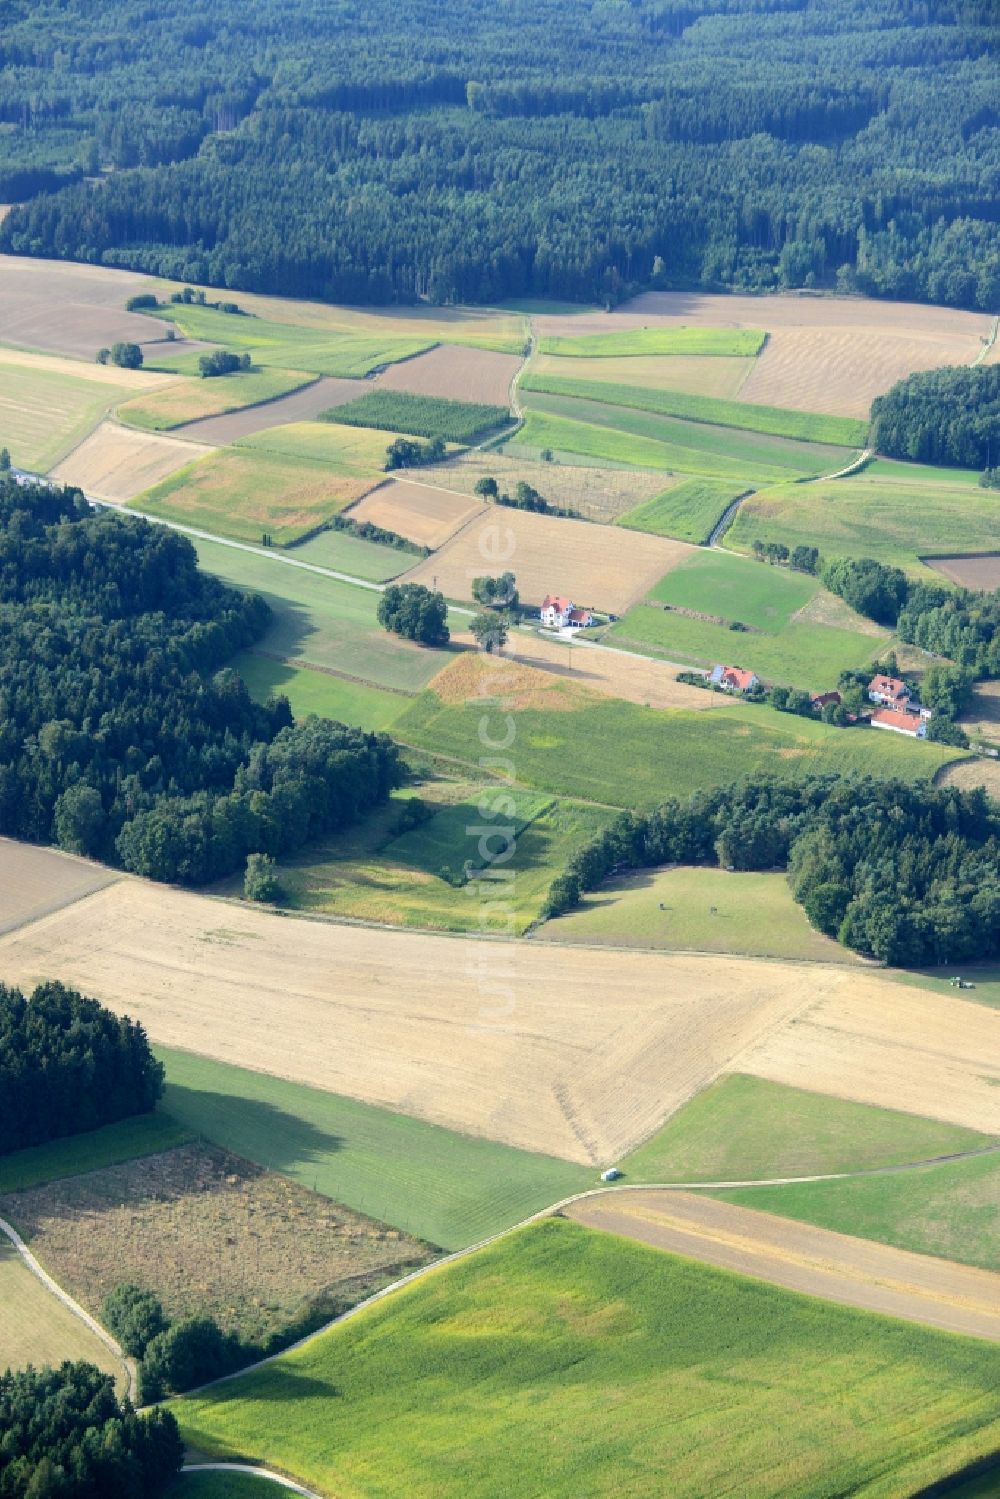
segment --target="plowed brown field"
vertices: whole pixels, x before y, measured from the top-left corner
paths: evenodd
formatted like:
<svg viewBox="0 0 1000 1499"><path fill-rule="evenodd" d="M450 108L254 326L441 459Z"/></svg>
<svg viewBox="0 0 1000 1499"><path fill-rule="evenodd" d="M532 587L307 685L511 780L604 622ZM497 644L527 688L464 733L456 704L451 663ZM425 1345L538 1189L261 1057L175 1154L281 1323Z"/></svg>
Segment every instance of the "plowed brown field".
<svg viewBox="0 0 1000 1499"><path fill-rule="evenodd" d="M509 403L510 387L523 361L519 356L466 347L441 345L422 354L394 365L377 378L379 387L425 395L507 407Z"/></svg>
<svg viewBox="0 0 1000 1499"><path fill-rule="evenodd" d="M350 518L358 522L367 522L395 532L418 545L435 549L441 547L460 527L480 513L485 514L486 506L476 499L428 484L406 480L390 480L370 492L350 512Z"/></svg>
<svg viewBox="0 0 1000 1499"><path fill-rule="evenodd" d="M63 262L4 256L0 270L0 327L5 342L91 360L99 349L119 341L143 342L165 335L167 325L140 314L123 311L127 298L148 289L150 282L146 275Z"/></svg>
<svg viewBox="0 0 1000 1499"><path fill-rule="evenodd" d="M101 499L124 502L130 500L187 464L211 451L210 447L163 436L125 428L112 421L105 421L82 443L51 471L51 477L61 483L77 485L87 493Z"/></svg>
<svg viewBox="0 0 1000 1499"><path fill-rule="evenodd" d="M0 933L5 933L56 910L99 889L118 878L116 873L101 866L52 849L23 844L0 837Z"/></svg>

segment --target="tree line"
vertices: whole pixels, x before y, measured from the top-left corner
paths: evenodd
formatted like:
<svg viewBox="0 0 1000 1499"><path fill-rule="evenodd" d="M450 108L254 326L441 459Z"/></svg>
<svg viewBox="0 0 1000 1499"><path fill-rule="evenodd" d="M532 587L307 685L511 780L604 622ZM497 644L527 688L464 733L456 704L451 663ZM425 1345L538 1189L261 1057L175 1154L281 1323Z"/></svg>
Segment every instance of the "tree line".
<svg viewBox="0 0 1000 1499"><path fill-rule="evenodd" d="M54 981L38 985L28 999L20 989L0 985L0 1154L93 1129L153 1109L163 1090L163 1066L153 1057L143 1026L125 1017L118 1017L97 1002Z"/></svg>
<svg viewBox="0 0 1000 1499"><path fill-rule="evenodd" d="M915 373L893 386L887 393L876 398L871 408L873 445L886 456L932 464L988 470L1000 456L1000 364L975 367L948 367Z"/></svg>
<svg viewBox="0 0 1000 1499"><path fill-rule="evenodd" d="M199 570L195 550L183 536L133 517L92 512L78 490L23 486L0 474L0 832L102 859L156 879L197 883L235 871L250 852L283 853L310 837L347 826L388 795L401 776L399 752L390 739L317 719L293 726L287 699L255 704L238 674L223 664L262 635L271 612L260 597L239 593Z"/></svg>
<svg viewBox="0 0 1000 1499"><path fill-rule="evenodd" d="M512 0L501 9L456 0L444 11L429 0L377 1L334 13L310 0L258 0L250 28L234 0L219 0L208 17L192 0L167 0L139 26L125 0L108 0L99 17L51 0L12 0L0 48L0 199L22 203L0 228L3 249L136 267L182 280L352 302L491 301L526 295L615 301L641 285L767 288L818 285L992 310L1000 294L1000 262L993 182L997 168L995 18L988 6L884 0L827 0L822 7L779 0L631 0L619 6L567 0Z"/></svg>
<svg viewBox="0 0 1000 1499"><path fill-rule="evenodd" d="M916 967L990 958L1000 952L1000 807L980 788L970 791L870 778L814 776L795 782L754 775L734 784L667 801L648 814L626 813L578 852L551 888L544 916L552 918L570 909L614 872L671 864L710 864L738 871L787 870L793 896L816 928L864 955L892 965Z"/></svg>

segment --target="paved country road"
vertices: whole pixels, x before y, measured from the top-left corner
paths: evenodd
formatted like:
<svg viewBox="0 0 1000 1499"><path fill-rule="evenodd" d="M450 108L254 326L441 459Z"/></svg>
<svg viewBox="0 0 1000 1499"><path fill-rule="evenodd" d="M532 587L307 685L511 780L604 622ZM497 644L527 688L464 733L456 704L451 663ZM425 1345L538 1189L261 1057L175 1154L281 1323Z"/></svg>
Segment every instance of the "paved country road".
<svg viewBox="0 0 1000 1499"><path fill-rule="evenodd" d="M809 1295L959 1333L1000 1342L1000 1274L914 1253L690 1193L669 1191L620 1189L614 1193L585 1198L563 1208L563 1215L582 1224Z"/></svg>

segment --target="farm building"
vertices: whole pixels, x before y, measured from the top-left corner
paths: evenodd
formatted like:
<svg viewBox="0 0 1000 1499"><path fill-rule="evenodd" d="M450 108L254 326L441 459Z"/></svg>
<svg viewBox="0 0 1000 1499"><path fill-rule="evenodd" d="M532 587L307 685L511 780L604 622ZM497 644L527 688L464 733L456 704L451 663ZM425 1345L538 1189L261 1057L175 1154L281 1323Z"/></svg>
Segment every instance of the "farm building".
<svg viewBox="0 0 1000 1499"><path fill-rule="evenodd" d="M878 673L869 683L868 694L870 700L890 708L903 708L910 696L910 690L902 680Z"/></svg>
<svg viewBox="0 0 1000 1499"><path fill-rule="evenodd" d="M924 738L927 731L927 718L919 713L911 712L905 709L883 708L878 709L871 717L872 726L913 737Z"/></svg>
<svg viewBox="0 0 1000 1499"><path fill-rule="evenodd" d="M708 681L726 691L741 694L749 694L759 685L759 678L751 671L734 666L716 665L710 674Z"/></svg>
<svg viewBox="0 0 1000 1499"><path fill-rule="evenodd" d="M592 624L593 616L589 611L576 607L568 597L546 594L540 610L542 623L553 628L583 628Z"/></svg>
<svg viewBox="0 0 1000 1499"><path fill-rule="evenodd" d="M841 701L841 694L835 690L822 693L811 695L811 707L814 712L821 712L823 708L829 705L840 705Z"/></svg>

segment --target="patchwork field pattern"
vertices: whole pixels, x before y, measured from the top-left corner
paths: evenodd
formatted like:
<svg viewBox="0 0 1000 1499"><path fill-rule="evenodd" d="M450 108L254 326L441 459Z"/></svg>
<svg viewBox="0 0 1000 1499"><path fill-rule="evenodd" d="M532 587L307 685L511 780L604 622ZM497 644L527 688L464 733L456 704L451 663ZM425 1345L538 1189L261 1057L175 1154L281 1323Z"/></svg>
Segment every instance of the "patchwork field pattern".
<svg viewBox="0 0 1000 1499"><path fill-rule="evenodd" d="M621 613L669 569L679 563L690 550L681 543L617 529L605 529L583 521L563 519L501 507L492 507L465 527L439 551L407 574L407 580L428 584L436 577L438 587L449 599L470 599L472 578L489 570L489 557L497 558L494 571L514 570L522 602L538 606L547 593L565 594L578 604Z"/></svg>
<svg viewBox="0 0 1000 1499"><path fill-rule="evenodd" d="M447 463L422 469L422 482L433 483L472 495L476 484L481 478L494 477L502 491L513 493L519 481L531 484L551 503L559 507L575 509L588 520L606 523L643 501L661 493L675 482L670 476L627 469L588 468L575 463L569 465L514 456L504 447L482 452L472 451L458 455Z"/></svg>
<svg viewBox="0 0 1000 1499"><path fill-rule="evenodd" d="M351 518L360 523L367 522L394 532L419 545L439 549L459 529L477 516L486 516L487 508L480 500L421 481L392 479L379 484L351 509Z"/></svg>
<svg viewBox="0 0 1000 1499"><path fill-rule="evenodd" d="M394 365L377 376L377 388L488 404L507 408L511 385L522 363L521 355L496 352L470 347L439 346L413 358Z"/></svg>
<svg viewBox="0 0 1000 1499"><path fill-rule="evenodd" d="M621 332L593 333L580 336L550 336L541 338L539 345L542 354L561 357L618 358L626 356L657 355L753 357L759 353L767 337L761 330L738 330L728 327L657 327L653 326Z"/></svg>
<svg viewBox="0 0 1000 1499"><path fill-rule="evenodd" d="M717 398L734 399L754 366L753 358L734 358L691 355L646 355L629 357L565 358L540 353L531 362L531 373L543 380L554 376L635 388L681 391Z"/></svg>
<svg viewBox="0 0 1000 1499"><path fill-rule="evenodd" d="M247 1341L263 1344L302 1320L318 1322L430 1256L427 1247L394 1228L364 1218L251 1163L205 1144L190 1145L0 1198L0 1215L11 1219L47 1271L96 1317L106 1296L120 1283L139 1283L157 1293L171 1319L208 1314Z"/></svg>
<svg viewBox="0 0 1000 1499"><path fill-rule="evenodd" d="M285 396L297 389L311 383L315 377L282 370L261 370L233 373L227 376L181 380L154 394L127 402L118 409L121 420L147 430L170 430L202 419L236 411Z"/></svg>
<svg viewBox="0 0 1000 1499"><path fill-rule="evenodd" d="M355 399L366 387L356 380L319 377L289 394L259 405L246 407L220 416L208 417L186 424L177 434L197 441L225 446L257 433L278 427L313 421L326 411ZM280 378L282 372L271 372Z"/></svg>
<svg viewBox="0 0 1000 1499"><path fill-rule="evenodd" d="M165 331L165 326L139 314L123 311L128 297L150 289L150 279L142 274L66 262L4 255L0 287L0 322L5 342L92 361L100 347L110 347L116 340L141 342Z"/></svg>
<svg viewBox="0 0 1000 1499"><path fill-rule="evenodd" d="M705 479L691 479L668 489L619 517L618 523L630 529L669 536L698 545L705 544L728 507L742 492L737 483Z"/></svg>
<svg viewBox="0 0 1000 1499"><path fill-rule="evenodd" d="M95 498L126 503L211 451L209 447L153 433L130 430L115 421L106 420L51 471L50 477L60 483L76 485Z"/></svg>
<svg viewBox="0 0 1000 1499"><path fill-rule="evenodd" d="M339 405L324 415L324 419L345 425L407 434L427 438L439 437L455 443L470 444L510 422L510 415L506 405L492 405L401 390L375 389L360 396L355 401Z"/></svg>

